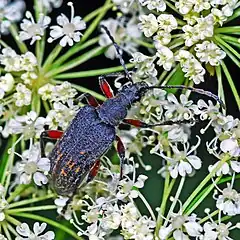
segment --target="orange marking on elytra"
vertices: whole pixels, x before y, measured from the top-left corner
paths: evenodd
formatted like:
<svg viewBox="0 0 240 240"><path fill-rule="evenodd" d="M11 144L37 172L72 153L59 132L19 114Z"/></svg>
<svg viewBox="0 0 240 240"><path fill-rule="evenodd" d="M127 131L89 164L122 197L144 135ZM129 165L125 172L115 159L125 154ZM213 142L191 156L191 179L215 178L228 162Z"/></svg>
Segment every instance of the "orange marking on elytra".
<svg viewBox="0 0 240 240"><path fill-rule="evenodd" d="M81 168L79 167L77 167L75 171L75 173L78 173L79 172Z"/></svg>
<svg viewBox="0 0 240 240"><path fill-rule="evenodd" d="M61 171L60 175L62 175L66 176L67 174L64 169L61 169Z"/></svg>
<svg viewBox="0 0 240 240"><path fill-rule="evenodd" d="M83 151L81 151L80 154L83 155L86 153Z"/></svg>

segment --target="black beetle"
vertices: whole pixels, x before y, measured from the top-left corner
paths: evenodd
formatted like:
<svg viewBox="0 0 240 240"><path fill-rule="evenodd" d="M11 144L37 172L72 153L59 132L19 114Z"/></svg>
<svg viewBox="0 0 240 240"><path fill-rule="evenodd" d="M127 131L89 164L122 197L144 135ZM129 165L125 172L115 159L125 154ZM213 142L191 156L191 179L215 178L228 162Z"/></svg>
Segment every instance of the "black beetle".
<svg viewBox="0 0 240 240"><path fill-rule="evenodd" d="M139 127L150 127L162 125L166 125L186 123L190 121L180 121L176 122L170 121L164 122L157 124L147 124L139 120L131 119L125 119L128 110L134 102L138 102L148 90L156 88L161 89L171 88L186 89L212 97L223 105L222 101L215 95L210 92L190 87L180 85L172 86L148 86L146 82L133 83L130 74L126 68L120 52L119 46L115 42L113 38L106 27L102 26L116 48L117 55L124 69L125 76L131 83L123 86L115 97L104 76L99 78L101 88L107 99L101 106L94 97L88 94L83 95L87 100L89 105L82 107L78 112L64 133L56 130L49 130L42 133L41 138L41 148L43 153L44 147L44 138L59 139L52 151L48 156L51 162L50 174L52 183L54 188L59 195L68 196L72 198L83 179L88 175L87 181L91 181L96 174L99 168L101 156L107 151L115 140L117 141L117 149L120 159L120 168L121 166L120 179L122 176L122 168L125 156L125 150L120 138L116 134L116 128L120 123L124 123Z"/></svg>

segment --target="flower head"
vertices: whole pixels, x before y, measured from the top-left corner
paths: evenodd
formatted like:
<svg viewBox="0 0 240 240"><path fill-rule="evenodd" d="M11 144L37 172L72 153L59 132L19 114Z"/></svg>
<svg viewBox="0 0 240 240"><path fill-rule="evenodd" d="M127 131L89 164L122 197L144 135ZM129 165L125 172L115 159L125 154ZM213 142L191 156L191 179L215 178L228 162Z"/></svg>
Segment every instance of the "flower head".
<svg viewBox="0 0 240 240"><path fill-rule="evenodd" d="M86 28L86 24L85 23L80 16L74 16L74 9L73 4L74 3L70 2L68 4L71 8L71 17L70 21L63 13L62 15L57 17L57 23L61 26L51 26L50 29L51 29L50 34L51 38L48 38L48 42L52 42L57 39L62 37L63 38L60 40L60 44L63 48L64 47L68 44L70 46L72 46L74 42L79 42L80 40L80 36L82 35L79 30L82 30Z"/></svg>

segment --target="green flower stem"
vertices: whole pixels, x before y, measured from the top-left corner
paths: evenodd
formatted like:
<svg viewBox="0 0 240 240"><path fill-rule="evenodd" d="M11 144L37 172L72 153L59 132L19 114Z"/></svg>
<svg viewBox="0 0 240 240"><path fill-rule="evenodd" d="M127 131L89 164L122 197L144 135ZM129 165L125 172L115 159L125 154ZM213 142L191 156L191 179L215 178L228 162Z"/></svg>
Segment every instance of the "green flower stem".
<svg viewBox="0 0 240 240"><path fill-rule="evenodd" d="M15 237L19 236L19 235L13 227L9 224L7 226L10 231Z"/></svg>
<svg viewBox="0 0 240 240"><path fill-rule="evenodd" d="M136 38L133 38L133 41L141 46L143 46L147 48L154 48L156 47L152 44Z"/></svg>
<svg viewBox="0 0 240 240"><path fill-rule="evenodd" d="M215 29L215 33L226 33L239 35L240 33L240 26L231 26L227 27L223 27Z"/></svg>
<svg viewBox="0 0 240 240"><path fill-rule="evenodd" d="M19 212L26 212L39 211L50 210L57 209L57 206L55 205L46 205L44 206L40 206L30 207L14 209L8 209L5 211L7 214L11 214Z"/></svg>
<svg viewBox="0 0 240 240"><path fill-rule="evenodd" d="M168 214L166 218L166 220L164 225L166 228L166 225L168 222L175 207L179 199L179 197L180 195L185 182L185 177L182 177L178 186L178 188L174 198L174 200L171 205L170 210L169 208Z"/></svg>
<svg viewBox="0 0 240 240"><path fill-rule="evenodd" d="M142 201L148 210L153 220L156 222L156 218L154 213L150 205L146 199L145 198L139 190L138 195L139 197Z"/></svg>
<svg viewBox="0 0 240 240"><path fill-rule="evenodd" d="M209 186L205 189L204 189L203 193L199 194L197 198L199 199L194 199L193 204L190 205L186 210L186 212L185 210L186 215L190 215L203 201L208 195L215 187L215 186L216 185L212 184ZM214 181L215 183L215 184L222 178L220 177L219 177Z"/></svg>
<svg viewBox="0 0 240 240"><path fill-rule="evenodd" d="M100 101L104 101L107 99L104 96L94 91L88 89L84 87L80 86L76 84L71 83L72 86L79 91L84 93L88 93L90 94L97 99L102 100ZM60 84L63 82L58 80L53 80L52 82L56 84Z"/></svg>
<svg viewBox="0 0 240 240"><path fill-rule="evenodd" d="M2 185L4 185L7 174L8 162L9 164L8 157L9 157L8 150L12 145L13 143L13 139L9 138L11 139L8 139L6 144L4 145L6 145L1 157L0 166L0 180L2 181L0 181Z"/></svg>
<svg viewBox="0 0 240 240"><path fill-rule="evenodd" d="M239 59L240 59L240 54L233 48L218 36L216 34L215 38L219 43L225 47L231 52Z"/></svg>
<svg viewBox="0 0 240 240"><path fill-rule="evenodd" d="M168 71L164 70L161 74L159 78L159 83L161 83L166 76L168 73ZM161 85L162 85L163 84L161 84Z"/></svg>
<svg viewBox="0 0 240 240"><path fill-rule="evenodd" d="M44 35L41 40L37 41L36 44L36 55L38 63L39 68L41 67L43 59L45 46L46 39L46 35Z"/></svg>
<svg viewBox="0 0 240 240"><path fill-rule="evenodd" d="M114 4L110 3L108 3L109 1L107 3L107 5L105 2L104 6L101 7L95 10L87 15L82 19L86 22L87 22L91 20L102 12L104 12L108 10L114 6Z"/></svg>
<svg viewBox="0 0 240 240"><path fill-rule="evenodd" d="M41 110L41 99L39 95L37 94L33 94L31 109L37 113L37 115L39 115Z"/></svg>
<svg viewBox="0 0 240 240"><path fill-rule="evenodd" d="M222 75L221 68L220 66L216 66L216 74L218 82L218 94L219 98L223 101L224 105L226 105L225 98L224 90L222 82ZM226 109L222 109L224 114L226 114Z"/></svg>
<svg viewBox="0 0 240 240"><path fill-rule="evenodd" d="M236 8L238 9L235 9L233 15L227 19L227 21L225 23L229 22L239 17L240 15L240 8Z"/></svg>
<svg viewBox="0 0 240 240"><path fill-rule="evenodd" d="M92 58L97 56L101 54L105 51L105 47L97 47L93 49L72 60L67 63L56 69L54 69L48 72L46 75L47 78L51 78L60 73L71 69L87 61Z"/></svg>
<svg viewBox="0 0 240 240"><path fill-rule="evenodd" d="M207 216L203 218L198 222L201 224L205 222L211 218L208 216ZM216 210L209 215L212 217L216 216L219 212L219 210Z"/></svg>
<svg viewBox="0 0 240 240"><path fill-rule="evenodd" d="M31 204L37 202L38 202L49 199L55 197L55 194L49 194L47 195L35 198L23 200L21 201L15 202L11 204L10 203L8 209L11 209L12 208L21 206ZM7 201L9 202L8 198ZM11 194L10 198L12 196Z"/></svg>
<svg viewBox="0 0 240 240"><path fill-rule="evenodd" d="M99 41L99 37L95 37L97 38L93 38L84 43L79 45L77 44L70 48L66 53L61 56L54 62L53 63L51 67L51 69L53 69L59 66L60 65L73 55L86 48L93 45Z"/></svg>
<svg viewBox="0 0 240 240"><path fill-rule="evenodd" d="M47 70L51 68L51 64L56 58L58 56L62 49L62 46L59 44L58 43L48 56L43 65L43 68L46 73L47 71Z"/></svg>
<svg viewBox="0 0 240 240"><path fill-rule="evenodd" d="M235 86L230 73L229 72L224 62L222 60L221 64L223 71L227 79L232 91L236 101L239 109L240 109L240 98L238 94L238 92Z"/></svg>
<svg viewBox="0 0 240 240"><path fill-rule="evenodd" d="M0 46L1 44L4 48L8 48L10 46L8 45L4 42L4 41L0 39Z"/></svg>
<svg viewBox="0 0 240 240"><path fill-rule="evenodd" d="M170 44L169 49L173 49L180 46L184 44L185 40L184 42L184 39L180 38L176 39L175 39L171 42L171 46Z"/></svg>
<svg viewBox="0 0 240 240"><path fill-rule="evenodd" d="M105 7L101 10L97 16L91 24L91 25L87 27L87 29L84 33L80 41L80 43L82 43L88 39L88 38L92 33L99 25L100 22L105 15L109 8L106 8L107 7L106 6L110 5L111 0L106 0L106 1L103 7Z"/></svg>
<svg viewBox="0 0 240 240"><path fill-rule="evenodd" d="M239 38L234 37L222 34L219 34L215 35L226 41L228 41L238 43L238 45L240 45Z"/></svg>
<svg viewBox="0 0 240 240"><path fill-rule="evenodd" d="M11 234L10 233L7 227L8 223L4 222L1 224L3 228L3 232L4 231L6 236L8 240L12 240Z"/></svg>
<svg viewBox="0 0 240 240"><path fill-rule="evenodd" d="M230 40L227 40L225 41L232 45L240 49L240 44Z"/></svg>
<svg viewBox="0 0 240 240"><path fill-rule="evenodd" d="M20 225L21 223L21 222L14 218L8 215L6 215L6 220L12 224L16 226Z"/></svg>
<svg viewBox="0 0 240 240"><path fill-rule="evenodd" d="M121 66L116 66L118 67L114 67L102 69L91 70L85 71L74 72L62 74L55 76L55 79L67 79L71 78L71 79L75 78L79 78L103 75L116 72L119 72L123 70L123 67ZM133 68L135 64L126 64L126 66L128 69Z"/></svg>
<svg viewBox="0 0 240 240"><path fill-rule="evenodd" d="M164 183L163 197L161 202L160 209L158 214L156 226L155 231L155 236L157 236L160 228L162 224L163 219L162 216L164 215L168 198L171 192L172 188L173 187L176 180L177 179L172 179L170 183L170 176L169 172L167 172Z"/></svg>
<svg viewBox="0 0 240 240"><path fill-rule="evenodd" d="M175 6L170 3L170 2L167 1L165 2L168 7L172 9L172 10L180 15L182 15L180 13ZM186 25L186 23L184 21L177 19L178 24L181 25ZM179 21L181 22L178 22Z"/></svg>
<svg viewBox="0 0 240 240"><path fill-rule="evenodd" d="M223 45L218 42L218 44L225 52L237 66L240 68L240 61L233 55L231 51L230 51Z"/></svg>
<svg viewBox="0 0 240 240"><path fill-rule="evenodd" d="M176 65L167 76L164 80L162 84L162 85L166 85L170 79L176 71L179 65Z"/></svg>
<svg viewBox="0 0 240 240"><path fill-rule="evenodd" d="M15 135L11 138L13 139L12 144L11 153L9 154L8 161L6 165L5 171L4 172L5 178L6 178L4 186L6 190L7 189L8 189L10 183L12 171L13 163L14 159L14 155L15 147L14 145L16 141L16 135ZM5 191L4 196L5 197L7 192L8 191Z"/></svg>
<svg viewBox="0 0 240 240"><path fill-rule="evenodd" d="M43 8L42 1L36 0L34 0L34 5L35 17L38 22L39 16L40 15L38 14L43 13Z"/></svg>
<svg viewBox="0 0 240 240"><path fill-rule="evenodd" d="M27 218L35 220L42 222L46 222L47 224L52 225L52 226L60 229L64 231L76 239L82 240L82 238L77 235L74 231L67 226L64 225L60 222L54 221L48 218L40 216L36 214L27 213L23 213L17 212L19 213L12 213L12 215L20 217Z"/></svg>
<svg viewBox="0 0 240 240"><path fill-rule="evenodd" d="M50 110L50 108L48 102L44 100L42 100L43 105L46 112L47 114Z"/></svg>
<svg viewBox="0 0 240 240"><path fill-rule="evenodd" d="M222 166L223 164L231 158L227 153L224 157L217 165L204 179L192 193L188 198L183 205L183 213L191 203L200 192L204 186L208 183L215 174Z"/></svg>
<svg viewBox="0 0 240 240"><path fill-rule="evenodd" d="M25 190L31 186L27 184L20 184L22 185L18 185L15 189L14 192L11 192L9 197L7 198L7 202L9 203L11 202ZM20 202L16 202L16 203L20 203L21 201ZM10 208L11 203L9 206Z"/></svg>
<svg viewBox="0 0 240 240"><path fill-rule="evenodd" d="M21 52L22 53L26 53L28 50L26 44L19 40L19 39L17 26L15 24L11 24L10 29L9 27L10 33L11 33L13 37Z"/></svg>

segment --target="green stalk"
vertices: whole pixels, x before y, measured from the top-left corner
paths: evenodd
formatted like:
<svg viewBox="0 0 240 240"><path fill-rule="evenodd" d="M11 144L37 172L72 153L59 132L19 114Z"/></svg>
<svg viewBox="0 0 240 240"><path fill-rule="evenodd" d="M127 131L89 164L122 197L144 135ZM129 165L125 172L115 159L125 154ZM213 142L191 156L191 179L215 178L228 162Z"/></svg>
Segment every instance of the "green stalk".
<svg viewBox="0 0 240 240"><path fill-rule="evenodd" d="M26 53L28 50L26 44L19 40L19 39L17 26L15 24L11 24L10 29L9 27L10 33L11 33L13 37L21 52L22 53Z"/></svg>
<svg viewBox="0 0 240 240"><path fill-rule="evenodd" d="M54 69L48 72L46 75L47 78L51 78L60 73L71 69L87 61L92 58L97 56L101 54L105 51L105 47L97 47L93 49L72 60L56 69Z"/></svg>
<svg viewBox="0 0 240 240"><path fill-rule="evenodd" d="M86 48L93 45L99 41L99 37L98 37L91 39L84 43L80 45L77 44L70 48L66 53L61 56L54 62L53 63L51 67L51 69L53 69L57 67L67 60L69 58L76 53L77 53Z"/></svg>
<svg viewBox="0 0 240 240"><path fill-rule="evenodd" d="M221 68L220 66L216 66L216 74L218 82L218 94L219 98L223 101L224 105L226 105L225 99L224 90L222 82L222 75ZM226 109L223 109L223 113L226 114Z"/></svg>
<svg viewBox="0 0 240 240"><path fill-rule="evenodd" d="M40 39L42 40L38 40L36 43L36 55L38 63L39 69L42 65L43 58L44 54L45 44L46 39L46 35L44 33L44 36Z"/></svg>
<svg viewBox="0 0 240 240"><path fill-rule="evenodd" d="M217 165L202 181L198 186L192 193L188 198L183 205L183 212L185 212L185 211L191 203L200 192L204 186L208 183L215 174L222 166L223 164L231 158L227 153L224 157Z"/></svg>
<svg viewBox="0 0 240 240"><path fill-rule="evenodd" d="M52 226L60 229L64 231L76 239L82 240L82 238L77 235L74 231L67 226L66 226L61 223L59 223L48 218L40 216L36 214L26 213L22 213L18 212L20 213L12 213L12 215L24 218L27 218L35 220L42 222L46 222L47 224L52 225Z"/></svg>
<svg viewBox="0 0 240 240"><path fill-rule="evenodd" d="M111 0L106 0L105 4L104 5L105 8L101 9L103 10L99 12L99 14L94 20L91 24L91 25L87 27L87 29L83 35L80 41L80 43L82 43L87 40L87 39L97 27L99 24L99 23L105 15L107 11L109 8L105 7L108 6L110 4Z"/></svg>
<svg viewBox="0 0 240 240"><path fill-rule="evenodd" d="M9 232L7 227L8 223L6 222L4 222L1 224L5 233L5 237L6 236L8 240L12 240L12 238L10 232Z"/></svg>
<svg viewBox="0 0 240 240"><path fill-rule="evenodd" d="M209 216L207 216L203 218L198 222L201 224L207 221L208 219L209 221ZM216 210L209 215L212 217L213 217L219 213L219 210Z"/></svg>
<svg viewBox="0 0 240 240"><path fill-rule="evenodd" d="M194 203L190 205L190 207L186 209L185 213L186 215L190 215L202 202L215 187L214 183L213 185L212 183L200 196L198 200L194 200ZM222 177L218 177L215 181L216 184L221 178Z"/></svg>
<svg viewBox="0 0 240 240"><path fill-rule="evenodd" d="M215 33L226 33L235 34L239 35L240 33L240 26L230 26L228 27L224 27L215 29Z"/></svg>
<svg viewBox="0 0 240 240"><path fill-rule="evenodd" d="M15 237L19 236L15 229L9 224L7 226L10 231Z"/></svg>
<svg viewBox="0 0 240 240"><path fill-rule="evenodd" d="M58 43L48 56L43 65L43 68L46 73L47 71L47 70L51 68L51 64L56 58L58 56L62 49L62 46L59 44Z"/></svg>
<svg viewBox="0 0 240 240"><path fill-rule="evenodd" d="M240 45L239 38L234 37L222 34L217 34L217 36L226 41L229 41L237 43Z"/></svg>
<svg viewBox="0 0 240 240"><path fill-rule="evenodd" d="M139 190L138 195L139 197L142 201L148 210L153 220L156 221L156 218L154 213L150 205L146 199L145 198Z"/></svg>
<svg viewBox="0 0 240 240"><path fill-rule="evenodd" d="M239 17L240 15L240 8L236 8L238 9L235 9L233 15L227 19L227 21L225 23L229 22Z"/></svg>
<svg viewBox="0 0 240 240"><path fill-rule="evenodd" d="M142 40L141 39L133 38L133 41L141 46L143 46L147 48L153 48L154 50L155 46L151 43L149 43Z"/></svg>
<svg viewBox="0 0 240 240"><path fill-rule="evenodd" d="M52 198L56 195L54 194L50 194L48 195L39 197L30 199L23 200L9 204L8 210L9 209L11 209L12 208L21 206L31 204L37 202L38 202L49 199L50 198ZM8 203L11 202L8 200L11 200L9 199L11 198L7 199ZM9 196L11 197L13 195Z"/></svg>
<svg viewBox="0 0 240 240"><path fill-rule="evenodd" d="M16 226L21 224L21 222L14 218L8 215L6 215L6 220L12 224Z"/></svg>
<svg viewBox="0 0 240 240"><path fill-rule="evenodd" d="M226 48L232 53L239 59L240 59L240 54L233 48L218 36L216 34L215 38L218 42Z"/></svg>
<svg viewBox="0 0 240 240"><path fill-rule="evenodd" d="M231 75L228 70L224 62L222 60L221 64L223 71L227 79L232 91L236 101L239 109L240 109L240 98L238 94L238 92L232 79Z"/></svg>
<svg viewBox="0 0 240 240"><path fill-rule="evenodd" d="M46 205L42 206L36 206L32 207L20 208L12 209L8 209L5 211L7 214L11 214L21 212L28 212L37 211L52 210L57 208L57 206L55 205Z"/></svg>
<svg viewBox="0 0 240 240"><path fill-rule="evenodd" d="M85 71L74 72L62 74L55 76L55 79L68 79L88 77L103 75L116 72L119 72L123 70L123 67L121 66L116 66L118 67L114 67L102 69L91 70ZM135 64L129 63L131 64L126 64L126 66L128 69L133 68Z"/></svg>
<svg viewBox="0 0 240 240"><path fill-rule="evenodd" d="M104 96L94 91L88 89L84 87L80 86L76 84L71 83L72 86L79 91L83 93L88 93L90 94L97 99L102 100L100 101L104 101L107 99ZM60 84L63 82L58 80L53 80L52 82L56 84Z"/></svg>
<svg viewBox="0 0 240 240"><path fill-rule="evenodd" d="M20 184L22 185L18 185L15 189L14 192L11 192L9 197L7 198L7 202L9 203L13 201L18 195L19 197L21 193L25 190L31 186L27 184ZM15 202L18 203L20 202Z"/></svg>
<svg viewBox="0 0 240 240"><path fill-rule="evenodd" d="M114 4L110 3L111 4L106 4L103 6L93 11L84 17L83 20L86 22L88 22L98 15L100 13L108 10L114 6Z"/></svg>
<svg viewBox="0 0 240 240"><path fill-rule="evenodd" d="M0 39L0 46L1 44L4 48L8 48L10 46L8 45L4 42L4 41Z"/></svg>

